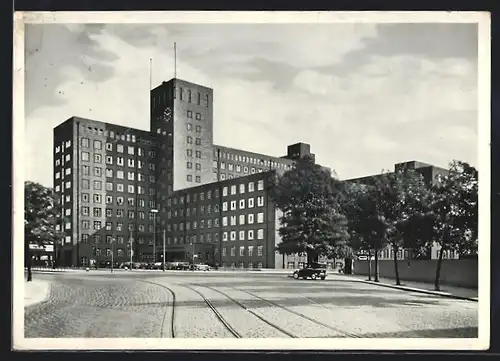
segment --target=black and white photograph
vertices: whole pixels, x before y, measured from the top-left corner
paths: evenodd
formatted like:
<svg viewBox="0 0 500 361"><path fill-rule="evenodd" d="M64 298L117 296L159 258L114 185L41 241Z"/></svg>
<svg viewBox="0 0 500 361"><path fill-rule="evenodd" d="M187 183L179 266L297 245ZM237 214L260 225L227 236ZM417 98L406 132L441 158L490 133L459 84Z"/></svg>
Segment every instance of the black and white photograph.
<svg viewBox="0 0 500 361"><path fill-rule="evenodd" d="M350 12L197 12L43 13L16 13L14 20L14 45L13 330L15 349L154 349L158 350L225 349L408 349L479 350L489 348L490 266L490 112L490 21L488 13L460 12Z"/></svg>

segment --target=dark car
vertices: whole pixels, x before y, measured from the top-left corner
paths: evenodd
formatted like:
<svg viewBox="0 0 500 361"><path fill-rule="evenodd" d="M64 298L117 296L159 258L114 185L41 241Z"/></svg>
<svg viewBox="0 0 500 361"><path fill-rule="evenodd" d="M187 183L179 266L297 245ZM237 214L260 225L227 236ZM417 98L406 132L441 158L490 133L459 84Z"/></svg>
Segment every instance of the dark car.
<svg viewBox="0 0 500 361"><path fill-rule="evenodd" d="M307 265L305 268L297 270L293 273L293 278L296 279L306 279L310 278L314 280L319 279L324 280L326 277L326 264L318 263L314 263Z"/></svg>

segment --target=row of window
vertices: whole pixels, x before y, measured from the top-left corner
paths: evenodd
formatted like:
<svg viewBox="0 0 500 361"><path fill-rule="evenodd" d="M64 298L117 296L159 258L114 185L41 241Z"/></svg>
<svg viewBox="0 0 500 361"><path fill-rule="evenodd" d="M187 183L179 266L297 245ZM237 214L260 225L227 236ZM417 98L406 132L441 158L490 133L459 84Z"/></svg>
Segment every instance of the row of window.
<svg viewBox="0 0 500 361"><path fill-rule="evenodd" d="M260 240L264 240L264 229L251 229L244 231L228 231L222 232L222 239L224 242L231 241L246 241ZM212 233L205 233L207 234L192 235L168 237L166 239L167 244L183 244L204 243L219 242L219 233L214 233L212 238Z"/></svg>
<svg viewBox="0 0 500 361"><path fill-rule="evenodd" d="M133 181L137 180L143 182L146 180L144 174L140 173L130 172L126 172L122 170L116 170L116 172L110 168L105 168L105 174L107 178L113 178L115 174L117 179L125 179L125 174L127 174L127 179ZM59 172L55 172L55 179L59 179L71 174L72 170L71 168L66 168L63 173ZM103 176L103 167L92 167L92 176L99 177ZM82 176L90 176L90 167L83 165L82 168ZM154 175L149 175L148 179L149 183L155 183L156 179Z"/></svg>
<svg viewBox="0 0 500 361"><path fill-rule="evenodd" d="M175 197L169 198L167 202L168 206L193 202L195 202L199 199L201 201L205 200L205 195L208 200L212 199L212 190L207 190L206 193L204 192L182 195ZM238 185L234 185L228 186L223 187L223 196L234 195L238 194L243 194L247 192L255 192L255 182L251 181L253 182L243 183ZM257 190L260 191L264 189L264 181L260 179L257 183ZM214 195L214 198L218 198L219 194L218 189L213 191Z"/></svg>
<svg viewBox="0 0 500 361"><path fill-rule="evenodd" d="M122 144L118 144L110 142L105 142L105 149L108 151L112 151L116 145L116 151L119 153L125 153L125 146ZM127 146L127 155L135 155L136 150L137 148L137 156L145 156L145 152L143 148L131 146ZM81 147L86 148L90 148L90 142L89 138L81 137ZM93 149L98 150L102 150L102 141L98 140L93 140L92 145L93 145ZM147 155L151 158L155 158L155 150L149 150Z"/></svg>
<svg viewBox="0 0 500 361"><path fill-rule="evenodd" d="M187 144L193 144L193 137L191 136L187 136L186 139ZM195 145L201 145L201 138L195 137Z"/></svg>
<svg viewBox="0 0 500 361"><path fill-rule="evenodd" d="M114 139L129 142L135 143L137 141L146 144L150 144L152 143L148 140L138 138L133 134L127 133L133 129L127 129L124 133L120 133L112 131L105 130L98 128L89 126L87 127L82 127L85 131L91 134L100 135Z"/></svg>
<svg viewBox="0 0 500 361"><path fill-rule="evenodd" d="M228 153L230 152L224 152L220 151L220 159L224 159L226 160L239 162L252 164L259 165L264 167L268 167L284 169L290 169L291 165L271 160L267 160L260 158L238 154ZM218 150L214 148L214 161L218 161ZM225 162L221 162L221 166Z"/></svg>
<svg viewBox="0 0 500 361"><path fill-rule="evenodd" d="M127 204L129 206L135 206L136 201L134 197L128 197L125 204L125 199L123 196L116 196L116 205L121 206ZM92 203L97 204L102 204L102 194L93 194ZM81 196L82 203L90 203L90 197L89 193L82 193ZM114 197L110 195L105 195L106 204L110 205L114 204ZM137 205L142 208L144 208L146 203L145 199L139 198L137 201ZM156 202L153 200L149 200L148 205L150 208L154 208Z"/></svg>
<svg viewBox="0 0 500 361"><path fill-rule="evenodd" d="M240 246L239 249L239 256L242 257L247 256L251 257L254 256L254 246L250 246L246 247L244 246ZM262 258L263 254L263 246L257 246L257 256ZM236 247L231 247L230 250L230 256L232 257L236 256ZM225 247L223 247L222 250L222 255L223 257L227 256L227 252Z"/></svg>
<svg viewBox="0 0 500 361"><path fill-rule="evenodd" d="M116 160L116 165L124 167L126 163L127 167L135 168L136 164L136 160L132 158L125 158L117 155ZM98 153L93 153L93 162L97 164L103 164L102 154ZM90 162L90 152L81 151L81 160L84 162ZM108 155L105 160L105 164L112 165L114 164L113 156ZM137 169L141 169L145 167L146 163L140 160L137 160ZM151 170L155 170L155 163L149 163L147 167ZM127 160L125 163L125 159Z"/></svg>
<svg viewBox="0 0 500 361"><path fill-rule="evenodd" d="M226 216L222 218L222 227L241 225L259 223L259 224L264 223L264 213L257 213L257 218L254 213L246 214L242 214L238 216L234 216L228 217ZM205 228L205 220L198 220L196 221L187 221L178 223L167 223L167 231L180 231L193 229L193 230ZM219 218L212 219L207 219L206 224L207 228L218 227L219 225Z"/></svg>
<svg viewBox="0 0 500 361"><path fill-rule="evenodd" d="M234 262L229 263L225 262L223 262L222 267L225 268L239 268L243 269L246 268L251 269L255 268L259 269L263 268L263 262L259 262L255 263L251 262L246 263L242 261L237 264Z"/></svg>
<svg viewBox="0 0 500 361"><path fill-rule="evenodd" d="M187 182L193 182L193 175L189 174L186 177ZM201 176L195 176L194 178L196 183L201 183Z"/></svg>
<svg viewBox="0 0 500 361"><path fill-rule="evenodd" d="M89 243L98 244L104 241L109 244L114 243L123 244L127 241L128 245L134 242L133 237L130 237L126 240L125 237L120 235L115 236L107 235L103 236L99 234L95 234L92 236L88 234L82 234L81 241L83 243ZM145 244L145 236L137 236L137 243L141 244ZM147 237L147 241L149 245L153 245L153 237Z"/></svg>
<svg viewBox="0 0 500 361"><path fill-rule="evenodd" d="M116 209L115 212L110 208L106 208L105 213L106 217L113 217L113 212L117 218L122 218L127 214L129 219L136 219L135 210ZM84 216L103 217L103 208L93 207L91 213L91 207L85 206L81 206L81 214ZM137 213L138 219L145 219L145 211L138 211ZM154 212L148 212L148 219L152 221L155 217ZM71 211L68 208L67 211ZM66 214L69 215L71 214Z"/></svg>
<svg viewBox="0 0 500 361"><path fill-rule="evenodd" d="M110 248L102 249L102 250L99 248L94 248L93 253L94 256L101 256L105 255L106 256L111 257L112 253L112 251ZM118 249L116 249L116 253L115 253L117 257L121 257L130 256L131 252L130 250Z"/></svg>
<svg viewBox="0 0 500 361"><path fill-rule="evenodd" d="M257 168L253 167L249 168L248 166L234 165L232 163L228 163L227 171L232 172L247 174L251 174L262 173L264 170L261 168ZM219 167L218 163L215 159L213 162L214 173L219 173ZM224 162L220 163L220 170L225 170L226 166ZM223 178L222 174L224 174L224 180L225 178L225 174L221 172L221 179Z"/></svg>
<svg viewBox="0 0 500 361"><path fill-rule="evenodd" d="M202 96L200 92L196 92L194 95L190 89L183 89L181 86L179 89L179 97L181 101L187 101L188 103L192 103L196 102L197 105L201 105L202 101ZM154 94L152 97L152 103L153 107L161 105L167 105L168 95L166 91L159 94ZM209 107L209 94L204 94L204 106ZM177 89L175 86L173 89L173 98L176 99L177 97Z"/></svg>

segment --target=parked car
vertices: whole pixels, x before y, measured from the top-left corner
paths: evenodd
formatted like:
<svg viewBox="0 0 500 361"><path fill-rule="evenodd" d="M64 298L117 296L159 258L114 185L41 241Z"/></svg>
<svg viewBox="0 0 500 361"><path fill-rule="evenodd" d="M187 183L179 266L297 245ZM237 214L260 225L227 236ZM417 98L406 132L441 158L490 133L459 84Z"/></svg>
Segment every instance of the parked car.
<svg viewBox="0 0 500 361"><path fill-rule="evenodd" d="M293 276L294 279L306 279L310 278L314 280L319 279L323 280L326 278L327 272L326 274L327 265L322 263L314 263L307 265L305 268L294 271Z"/></svg>
<svg viewBox="0 0 500 361"><path fill-rule="evenodd" d="M201 271L210 271L211 267L209 265L205 264L198 263L200 264L194 264L190 265L190 269L192 270Z"/></svg>

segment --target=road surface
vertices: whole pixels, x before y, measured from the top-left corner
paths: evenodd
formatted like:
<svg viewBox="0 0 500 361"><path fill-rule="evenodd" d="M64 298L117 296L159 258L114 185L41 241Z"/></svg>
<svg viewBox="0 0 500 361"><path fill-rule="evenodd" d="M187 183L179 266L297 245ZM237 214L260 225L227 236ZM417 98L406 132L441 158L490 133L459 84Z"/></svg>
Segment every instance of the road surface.
<svg viewBox="0 0 500 361"><path fill-rule="evenodd" d="M478 319L477 302L453 299L404 291L358 282L340 275L329 275L329 281L295 280L284 275L194 273L182 272L165 274L160 272L119 272L108 274L101 272L46 274L33 274L50 282L52 286L48 300L25 308L25 338L72 338L89 337L93 338L118 337L208 338L215 337L248 338L289 337L394 338L421 337L428 338L476 338L478 333Z"/></svg>

